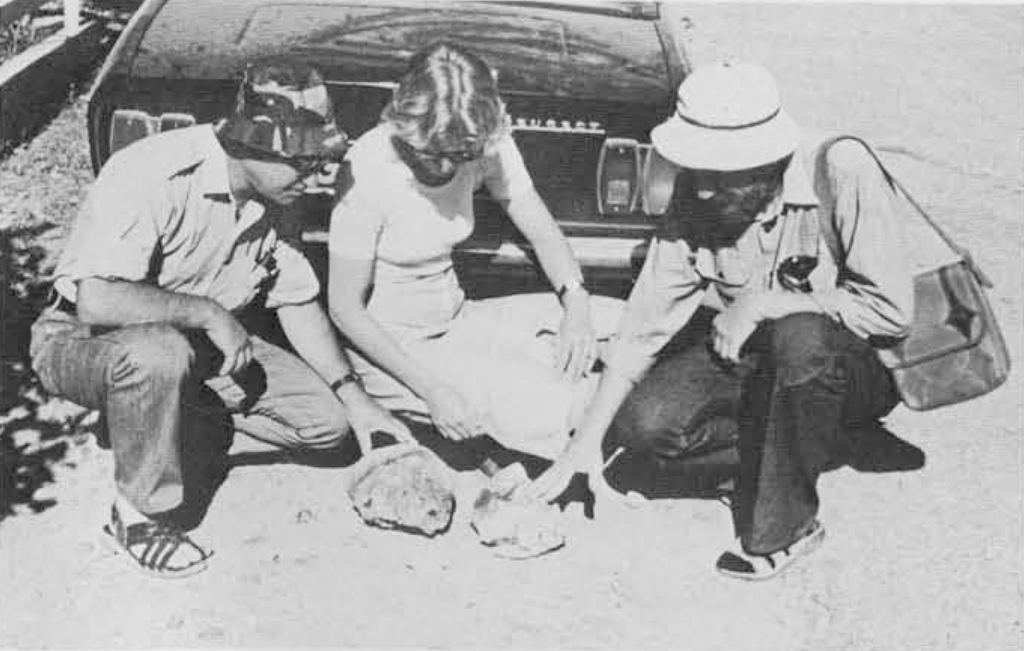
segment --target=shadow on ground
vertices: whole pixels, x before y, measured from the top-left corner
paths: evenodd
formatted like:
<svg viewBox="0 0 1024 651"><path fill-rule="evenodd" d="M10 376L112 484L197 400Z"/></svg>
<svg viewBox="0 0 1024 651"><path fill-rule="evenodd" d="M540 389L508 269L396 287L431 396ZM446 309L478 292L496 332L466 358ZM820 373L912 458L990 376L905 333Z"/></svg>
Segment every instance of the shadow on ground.
<svg viewBox="0 0 1024 651"><path fill-rule="evenodd" d="M68 447L68 436L79 430L89 413L77 408L60 412L44 406L46 397L31 369L29 357L30 326L45 303L48 286L39 279L47 275L42 267L47 252L40 246L31 243L55 226L46 222L39 225L0 231L0 520L24 509L39 512L53 505L53 500L36 499L36 492L54 478L50 466L64 457Z"/></svg>

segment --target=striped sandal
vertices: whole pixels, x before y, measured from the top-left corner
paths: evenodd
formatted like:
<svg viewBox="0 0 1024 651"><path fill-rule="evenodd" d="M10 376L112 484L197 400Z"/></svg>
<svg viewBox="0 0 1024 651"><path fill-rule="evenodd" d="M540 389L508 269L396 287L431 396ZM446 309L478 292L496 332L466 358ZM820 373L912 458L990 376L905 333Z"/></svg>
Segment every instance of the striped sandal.
<svg viewBox="0 0 1024 651"><path fill-rule="evenodd" d="M825 530L819 522L815 521L807 533L789 546L767 554L750 554L742 550L741 545L739 551L726 551L717 559L716 568L719 573L729 577L752 581L766 580L776 576L800 558L814 551L821 543L825 536Z"/></svg>
<svg viewBox="0 0 1024 651"><path fill-rule="evenodd" d="M125 552L136 562L132 565L139 571L149 576L165 579L185 578L199 573L207 568L207 560L213 553L205 550L192 541L185 532L169 524L149 520L125 525L116 507L112 507L110 523L103 527L106 541L115 553Z"/></svg>

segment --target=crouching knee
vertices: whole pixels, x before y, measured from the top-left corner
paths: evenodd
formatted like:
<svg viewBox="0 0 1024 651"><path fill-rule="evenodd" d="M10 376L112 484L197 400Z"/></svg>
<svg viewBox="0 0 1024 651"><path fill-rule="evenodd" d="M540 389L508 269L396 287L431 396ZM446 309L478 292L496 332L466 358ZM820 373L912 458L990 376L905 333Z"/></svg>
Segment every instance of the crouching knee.
<svg viewBox="0 0 1024 651"><path fill-rule="evenodd" d="M129 326L120 341L122 353L117 362L111 370L114 383L132 378L153 384L178 385L191 373L195 359L194 351L189 341L177 328L163 324L148 324L150 325Z"/></svg>
<svg viewBox="0 0 1024 651"><path fill-rule="evenodd" d="M819 314L801 313L787 316L775 322L772 327L771 351L778 381L787 386L802 384L825 373L834 366L835 351L832 342L836 324L829 318Z"/></svg>
<svg viewBox="0 0 1024 651"><path fill-rule="evenodd" d="M295 430L294 447L324 450L334 448L342 444L344 440L352 434L352 429L350 421L343 407L339 404L325 405L319 421L315 424Z"/></svg>
<svg viewBox="0 0 1024 651"><path fill-rule="evenodd" d="M666 406L650 401L635 401L626 403L615 418L606 440L612 448L620 446L637 456L660 460L676 458L685 454L691 446L690 438L687 433L674 426L674 420L666 412Z"/></svg>

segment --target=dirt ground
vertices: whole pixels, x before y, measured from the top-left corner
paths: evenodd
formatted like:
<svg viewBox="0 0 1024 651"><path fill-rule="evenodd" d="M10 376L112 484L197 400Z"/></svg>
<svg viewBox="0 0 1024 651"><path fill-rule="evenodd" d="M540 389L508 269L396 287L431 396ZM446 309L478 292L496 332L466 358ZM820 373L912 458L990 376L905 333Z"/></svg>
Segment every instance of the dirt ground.
<svg viewBox="0 0 1024 651"><path fill-rule="evenodd" d="M1017 6L696 6L676 9L689 20L689 45L697 62L732 56L761 62L777 72L785 101L802 123L861 134L893 150L885 159L958 239L971 250L997 285L990 295L1016 364L1007 385L991 395L957 406L920 414L899 408L889 420L892 429L926 451L927 464L913 473L869 474L844 468L825 475L820 486L828 538L820 550L774 582L752 585L717 577L712 564L732 535L728 509L713 500L660 501L587 519L577 504L566 511L569 540L563 551L531 561L501 561L476 542L461 508L451 532L434 540L367 528L359 522L343 493L348 470L286 463L251 454L240 457L195 536L217 551L209 571L183 583L147 581L97 543L111 497L111 458L87 437L75 438L63 462L52 464L55 481L38 494L57 503L37 514L23 513L0 523L0 647L274 647L653 648L708 650L952 649L996 651L1024 648L1022 565L1022 331L1021 257L1024 252L1024 8ZM13 167L42 156L62 156L52 167L52 183L68 183L60 165L81 165L85 150L59 151L43 135L0 167L0 229L44 219L64 224L72 206L48 205L45 186L28 189L45 215L11 213ZM59 249L63 227L40 236L45 246ZM459 479L467 495L481 477L464 472ZM74 418L49 404L50 423ZM64 112L81 120L81 104Z"/></svg>

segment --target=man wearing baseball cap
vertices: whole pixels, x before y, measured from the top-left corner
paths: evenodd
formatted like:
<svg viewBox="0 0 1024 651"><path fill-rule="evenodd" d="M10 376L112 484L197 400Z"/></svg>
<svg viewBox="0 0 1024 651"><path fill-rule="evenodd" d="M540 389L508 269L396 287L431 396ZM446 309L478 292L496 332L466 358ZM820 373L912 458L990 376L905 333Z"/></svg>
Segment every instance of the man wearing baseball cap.
<svg viewBox="0 0 1024 651"><path fill-rule="evenodd" d="M655 150L679 168L671 205L653 241L608 355L600 386L583 423L558 461L532 485L535 496L552 500L563 491L574 472L588 473L592 490L608 488L600 470L603 452L622 445L633 462L647 468L647 494L655 493L688 471L695 456L716 451L738 455L739 470L732 501L738 541L718 558L717 569L725 575L746 579L768 579L817 546L823 537L816 483L821 472L877 444L897 442L908 451L903 468L923 464L922 452L886 433L878 421L899 402L891 376L874 353L874 346L906 336L912 311L912 276L905 253L910 245L891 203L892 190L872 155L859 141L833 139L809 148L800 147L800 130L781 105L775 81L764 68L744 63L723 63L696 69L679 87L676 111L650 134Z"/></svg>
<svg viewBox="0 0 1024 651"><path fill-rule="evenodd" d="M55 273L53 300L33 326L32 364L47 390L100 412L114 457L116 492L105 532L109 542L133 560L133 566L154 577L179 578L205 570L210 553L186 535L181 516L192 495L208 496L213 484L202 481L225 451L211 444L232 428L284 448L331 449L353 431L362 450L368 449L372 432L383 431L409 441L409 431L363 391L318 300L319 284L307 260L278 233L286 208L303 193L308 176L346 153L346 137L336 128L330 101L319 73L305 66L260 64L246 69L234 111L219 127L203 125L166 132L138 141L114 154L100 172L75 223ZM261 307L273 309L296 355L249 331Z"/></svg>

